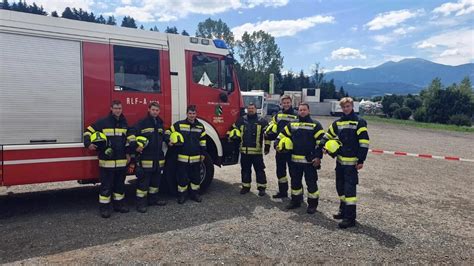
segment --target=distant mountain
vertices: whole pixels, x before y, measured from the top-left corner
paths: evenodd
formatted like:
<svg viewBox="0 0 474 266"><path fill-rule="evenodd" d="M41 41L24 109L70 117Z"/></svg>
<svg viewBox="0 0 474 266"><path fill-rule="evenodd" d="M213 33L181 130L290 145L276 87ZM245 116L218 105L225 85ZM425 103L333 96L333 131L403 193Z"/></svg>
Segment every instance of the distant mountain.
<svg viewBox="0 0 474 266"><path fill-rule="evenodd" d="M454 66L439 64L427 60L416 58L411 59L406 59L396 62L390 61L376 67L366 69L356 68L345 71L341 71L329 72L325 74L325 79L328 80L334 79L337 88L343 86L345 91L348 91L350 95L357 96L369 96L382 95L387 93L398 94L418 93L429 85L434 78L439 77L444 85L449 85L453 83L459 83L464 77L469 76L474 84L474 64L472 63Z"/></svg>

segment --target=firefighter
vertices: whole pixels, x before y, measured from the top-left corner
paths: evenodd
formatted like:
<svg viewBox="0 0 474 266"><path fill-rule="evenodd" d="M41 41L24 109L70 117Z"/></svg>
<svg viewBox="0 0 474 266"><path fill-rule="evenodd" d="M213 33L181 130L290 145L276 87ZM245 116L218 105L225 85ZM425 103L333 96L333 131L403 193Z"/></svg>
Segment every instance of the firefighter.
<svg viewBox="0 0 474 266"><path fill-rule="evenodd" d="M200 172L201 162L205 159L206 143L206 135L204 126L196 118L196 108L194 104L187 107L187 118L173 124L170 129L166 132L170 137L169 146L177 146L178 155L177 159L178 203L183 204L186 200L189 186L190 188L189 194L191 199L197 202L203 201L199 194L200 184Z"/></svg>
<svg viewBox="0 0 474 266"><path fill-rule="evenodd" d="M230 140L235 139L240 142L240 149L241 157L240 161L241 165L241 172L242 186L240 194L245 194L249 192L251 187L251 172L252 164L256 175L257 187L259 196L264 196L267 184L265 172L265 165L263 160L262 149L264 138L264 131L268 124L266 120L257 115L257 109L255 103L250 103L247 107L247 115L243 116L234 124L232 129L229 134ZM268 154L270 149L270 141L265 140L264 150L265 154Z"/></svg>
<svg viewBox="0 0 474 266"><path fill-rule="evenodd" d="M110 109L110 114L106 117L99 120L87 128L84 134L84 144L87 149L98 151L100 174L100 189L99 193L100 213L103 218L110 218L112 209L117 212L126 213L130 210L124 205L124 183L126 175L126 168L127 164L130 160L130 151L129 147L135 146L135 137L128 128L127 120L122 113L122 105L120 101L113 100ZM105 146L101 148L91 142L91 137L96 135L98 132L102 132L107 138L107 142ZM113 196L113 208L111 202Z"/></svg>
<svg viewBox="0 0 474 266"><path fill-rule="evenodd" d="M333 216L336 219L342 219L338 226L342 229L355 226L356 224L356 205L357 201L356 190L356 186L358 183L358 171L362 169L367 156L369 144L369 139L366 121L355 114L353 108L353 100L349 97L345 97L340 100L340 105L342 109L343 116L331 124L320 145L325 147L328 140L338 140L341 146L337 151L329 151L337 156L336 167L336 188L340 201L339 212Z"/></svg>
<svg viewBox="0 0 474 266"><path fill-rule="evenodd" d="M269 140L276 140L277 136L281 133L284 127L289 123L298 121L297 113L293 110L291 98L289 95L282 95L280 102L282 107L282 111L281 111L273 117L270 123L265 132L265 138ZM275 155L276 165L276 175L277 173L279 191L272 198L286 198L288 195L288 184L287 165L290 166L291 158L289 153L281 152L277 150Z"/></svg>
<svg viewBox="0 0 474 266"><path fill-rule="evenodd" d="M318 175L317 171L320 167L322 156L322 150L319 145L324 134L324 130L319 122L310 118L309 104L300 102L298 110L298 122L292 122L287 125L279 135L276 142L276 149L282 151L287 150L291 150L291 162L290 166L291 188L291 200L287 208L292 209L300 207L303 200L303 193L302 178L304 174L308 192L308 202L307 213L314 214L317 208L319 199L319 192L317 184Z"/></svg>
<svg viewBox="0 0 474 266"><path fill-rule="evenodd" d="M138 122L134 127L137 146L136 151L138 154L136 159L137 163L136 171L137 181L136 195L137 199L137 211L143 213L147 212L147 205L151 206L156 205L161 206L166 205L165 201L159 200L158 195L162 173L162 169L165 163L164 156L162 149L165 134L162 120L159 116L160 110L160 105L156 102L151 102L148 106L148 112L147 116Z"/></svg>

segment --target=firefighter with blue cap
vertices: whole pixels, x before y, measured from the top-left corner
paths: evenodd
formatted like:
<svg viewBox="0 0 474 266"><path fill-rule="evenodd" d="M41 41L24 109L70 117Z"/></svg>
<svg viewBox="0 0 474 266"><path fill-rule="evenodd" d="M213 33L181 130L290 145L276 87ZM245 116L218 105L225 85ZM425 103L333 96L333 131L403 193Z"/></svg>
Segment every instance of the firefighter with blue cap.
<svg viewBox="0 0 474 266"><path fill-rule="evenodd" d="M356 207L358 199L356 193L356 187L358 183L358 171L362 169L367 156L369 145L369 138L366 121L355 114L353 108L353 99L349 97L345 97L340 100L340 105L344 115L339 119L333 122L329 127L321 142L321 145L327 153L336 158L336 188L340 201L339 212L332 217L343 220L338 224L341 229L352 227L356 225Z"/></svg>
<svg viewBox="0 0 474 266"><path fill-rule="evenodd" d="M162 177L162 171L164 166L165 160L164 154L162 149L163 142L167 142L167 136L164 131L163 121L160 117L160 105L156 102L151 102L148 106L148 112L147 116L138 122L134 127L136 137L137 149L136 147L137 157L136 159L137 163L136 169L137 183L136 193L137 201L137 211L143 213L147 212L147 206L151 206L155 205L162 206L167 203L159 198L158 194Z"/></svg>
<svg viewBox="0 0 474 266"><path fill-rule="evenodd" d="M122 113L122 105L120 101L114 99L110 107L110 114L106 117L99 120L88 127L84 133L84 146L90 150L97 151L98 153L100 173L100 186L99 193L100 213L103 218L109 218L113 209L115 212L125 213L129 211L124 202L125 194L125 187L124 183L126 175L126 167L130 159L131 150L135 143L135 136L128 126L127 120Z"/></svg>

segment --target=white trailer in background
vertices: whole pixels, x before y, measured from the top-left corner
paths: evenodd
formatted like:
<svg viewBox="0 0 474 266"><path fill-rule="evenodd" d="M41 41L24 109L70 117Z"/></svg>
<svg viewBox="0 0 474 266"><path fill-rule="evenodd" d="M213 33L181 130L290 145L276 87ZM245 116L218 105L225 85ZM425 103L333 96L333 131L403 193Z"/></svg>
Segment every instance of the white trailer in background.
<svg viewBox="0 0 474 266"><path fill-rule="evenodd" d="M253 90L251 91L241 91L241 93L245 109L245 112L247 112L247 108L246 108L248 104L253 103L256 105L258 115L262 115L262 112L265 99L265 92L261 90Z"/></svg>

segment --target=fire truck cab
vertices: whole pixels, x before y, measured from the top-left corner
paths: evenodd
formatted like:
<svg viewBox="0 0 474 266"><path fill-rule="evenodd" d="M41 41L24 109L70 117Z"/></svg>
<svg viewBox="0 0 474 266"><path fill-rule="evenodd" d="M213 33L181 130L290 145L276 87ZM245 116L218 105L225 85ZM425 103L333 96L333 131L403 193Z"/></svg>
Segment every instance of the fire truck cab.
<svg viewBox="0 0 474 266"><path fill-rule="evenodd" d="M131 126L146 115L148 104L152 101L160 102L161 108L160 116L165 122L165 128L178 120L186 118L186 107L191 104L196 105L199 120L204 124L208 138L206 159L202 165L202 184L204 188L212 181L214 169L213 165L236 164L238 159L233 145L227 143L225 133L239 117L243 106L238 82L233 65L234 61L224 41L119 27L23 13L4 10L0 11L0 185L7 186L25 184L71 180L98 180L98 163L96 154L83 147L82 134L87 126L109 113L110 102L116 99L122 102L124 114Z"/></svg>

